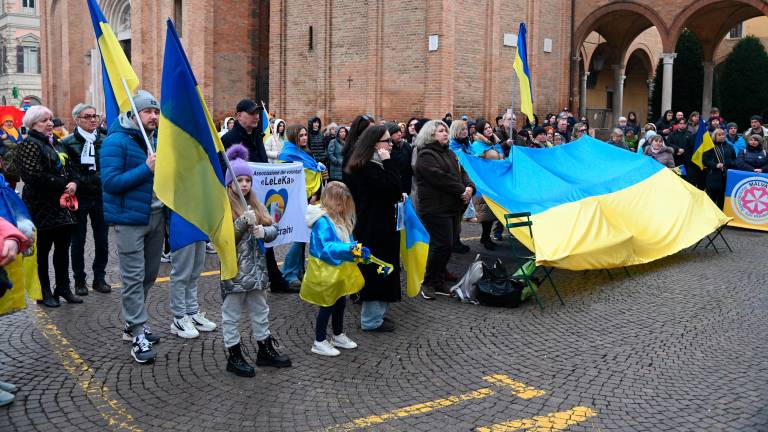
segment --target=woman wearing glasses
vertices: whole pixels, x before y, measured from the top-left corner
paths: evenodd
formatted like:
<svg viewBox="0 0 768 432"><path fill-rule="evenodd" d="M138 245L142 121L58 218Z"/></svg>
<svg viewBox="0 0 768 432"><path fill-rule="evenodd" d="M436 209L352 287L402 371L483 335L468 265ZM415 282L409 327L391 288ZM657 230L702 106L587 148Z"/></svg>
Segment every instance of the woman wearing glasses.
<svg viewBox="0 0 768 432"><path fill-rule="evenodd" d="M72 294L70 287L69 272L69 249L72 229L75 223L74 206L71 199L67 202L64 198L74 196L78 189L78 185L63 162L63 158L59 153L59 143L53 135L53 113L45 106L33 106L25 114L23 122L29 133L26 139L20 144L18 157L19 169L24 185L22 196L37 229L37 255L38 273L43 295L42 304L48 307L60 307L58 298L62 297L69 303L82 303L81 299ZM55 277L55 291L51 291L48 267L48 256L52 248Z"/></svg>
<svg viewBox="0 0 768 432"><path fill-rule="evenodd" d="M386 276L378 273L375 265L361 265L360 269L366 282L359 295L362 302L361 319L361 326L364 331L389 332L394 330L394 322L385 317L391 303L401 301L400 278L400 261L399 256L400 234L397 230L397 211L396 204L402 200L405 194L401 193L401 178L396 161L391 158L392 145L389 132L386 126L372 125L363 132L353 149L345 172L348 176L346 182L354 199L356 211L356 224L354 230L354 238L370 250L371 254L393 265L393 271Z"/></svg>
<svg viewBox="0 0 768 432"><path fill-rule="evenodd" d="M108 293L112 290L105 278L105 270L108 259L108 227L104 220L99 160L101 144L105 137L98 128L101 119L94 106L82 103L75 106L71 113L76 125L75 131L61 141L61 145L68 155L68 167L73 177L78 183L77 195L79 203L78 209L75 213L76 223L72 236L71 255L75 286L75 294L79 296L88 295L84 257L88 221L90 217L95 250L94 260L92 265L93 273L93 290L102 293Z"/></svg>

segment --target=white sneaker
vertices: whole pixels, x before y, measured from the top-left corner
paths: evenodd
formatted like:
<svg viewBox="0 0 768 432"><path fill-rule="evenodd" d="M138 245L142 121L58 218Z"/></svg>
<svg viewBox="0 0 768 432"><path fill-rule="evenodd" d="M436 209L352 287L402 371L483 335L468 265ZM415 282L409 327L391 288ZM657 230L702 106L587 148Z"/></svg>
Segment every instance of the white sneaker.
<svg viewBox="0 0 768 432"><path fill-rule="evenodd" d="M207 319L204 312L199 312L193 315L188 315L188 316L198 331L206 332L210 332L216 329L217 325L213 322Z"/></svg>
<svg viewBox="0 0 768 432"><path fill-rule="evenodd" d="M328 340L326 340L321 342L315 341L311 349L313 353L325 356L330 356L332 357L340 355L340 351L332 346Z"/></svg>
<svg viewBox="0 0 768 432"><path fill-rule="evenodd" d="M334 347L346 349L355 349L358 345L343 333L337 336L333 334L330 338L330 342Z"/></svg>
<svg viewBox="0 0 768 432"><path fill-rule="evenodd" d="M160 258L161 263L169 263L171 262L170 253L162 253L161 256L161 260Z"/></svg>
<svg viewBox="0 0 768 432"><path fill-rule="evenodd" d="M215 248L213 244L211 242L207 242L206 245L206 253L209 254L215 254L217 253Z"/></svg>
<svg viewBox="0 0 768 432"><path fill-rule="evenodd" d="M180 337L189 339L198 337L199 333L191 319L190 316L184 316L183 318L179 319L174 318L170 327L171 333L176 335Z"/></svg>

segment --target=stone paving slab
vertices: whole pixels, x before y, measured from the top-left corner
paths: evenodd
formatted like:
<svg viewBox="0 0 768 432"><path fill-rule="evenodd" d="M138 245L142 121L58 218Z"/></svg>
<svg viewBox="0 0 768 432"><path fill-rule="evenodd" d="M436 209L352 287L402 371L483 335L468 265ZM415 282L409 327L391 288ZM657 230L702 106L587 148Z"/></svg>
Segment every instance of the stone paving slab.
<svg viewBox="0 0 768 432"><path fill-rule="evenodd" d="M541 426L548 415L571 412L580 406L597 414L562 428L573 431L656 431L661 430L768 431L768 353L767 234L731 229L725 232L735 252L716 254L710 249L683 252L650 264L630 268L631 277L620 273L555 271L554 277L567 304L562 307L547 284L540 289L545 308L542 312L532 301L516 309L499 309L461 304L445 297L433 302L410 298L392 308L397 330L390 334L370 334L359 331L359 305L348 306L345 330L361 347L331 359L311 354L315 308L291 294L270 295L271 327L295 365L281 370L258 368L256 378L244 379L227 373L220 329L192 341L168 336L157 346L158 360L152 365L137 365L129 356L129 343L120 341L119 289L108 295L90 293L84 305L66 305L54 310L33 306L0 319L0 378L21 386L15 403L0 409L0 431L101 431L105 430L184 431L250 430L277 431L362 430L391 431L468 431L521 419L538 419L540 430L559 430L556 423ZM170 322L167 281L153 287L148 307L153 329L167 333ZM217 275L201 278L200 305L216 323L220 323L220 298ZM451 269L461 274L480 249L476 224L463 224L472 253L453 257ZM515 388L492 383L483 378L499 374L544 393L524 400ZM114 247L108 273L112 284L119 284ZM216 256L207 257L206 270L218 269ZM366 427L349 426L355 420L364 421ZM168 265L163 265L161 275L168 275ZM278 249L279 260L288 248Z"/></svg>

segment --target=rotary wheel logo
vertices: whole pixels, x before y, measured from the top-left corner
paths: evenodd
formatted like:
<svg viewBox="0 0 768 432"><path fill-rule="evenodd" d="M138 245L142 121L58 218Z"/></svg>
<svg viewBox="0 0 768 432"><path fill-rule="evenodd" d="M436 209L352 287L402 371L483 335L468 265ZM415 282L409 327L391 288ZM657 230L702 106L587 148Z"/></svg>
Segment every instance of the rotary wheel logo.
<svg viewBox="0 0 768 432"><path fill-rule="evenodd" d="M754 224L764 224L768 223L768 179L757 177L750 177L741 181L734 187L731 201L734 212L743 219Z"/></svg>

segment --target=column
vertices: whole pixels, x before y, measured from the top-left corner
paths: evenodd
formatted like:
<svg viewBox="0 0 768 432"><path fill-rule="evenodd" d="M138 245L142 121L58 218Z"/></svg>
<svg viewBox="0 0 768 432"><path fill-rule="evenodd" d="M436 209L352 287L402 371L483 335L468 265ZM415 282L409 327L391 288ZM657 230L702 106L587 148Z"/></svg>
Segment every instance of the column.
<svg viewBox="0 0 768 432"><path fill-rule="evenodd" d="M702 110L701 112L703 116L708 116L712 106L713 80L714 66L714 62L710 61L705 61L703 64L704 68L703 83L703 91Z"/></svg>
<svg viewBox="0 0 768 432"><path fill-rule="evenodd" d="M613 106L614 121L617 123L619 117L623 115L623 87L625 78L624 73L625 65L619 64L610 66L614 73L614 83Z"/></svg>
<svg viewBox="0 0 768 432"><path fill-rule="evenodd" d="M661 108L660 112L663 113L667 110L672 109L672 96L673 74L673 64L677 54L675 53L662 53L663 70L662 93L661 104Z"/></svg>
<svg viewBox="0 0 768 432"><path fill-rule="evenodd" d="M580 82L579 105L579 115L585 117L587 114L587 83L590 72L584 72L581 76Z"/></svg>

